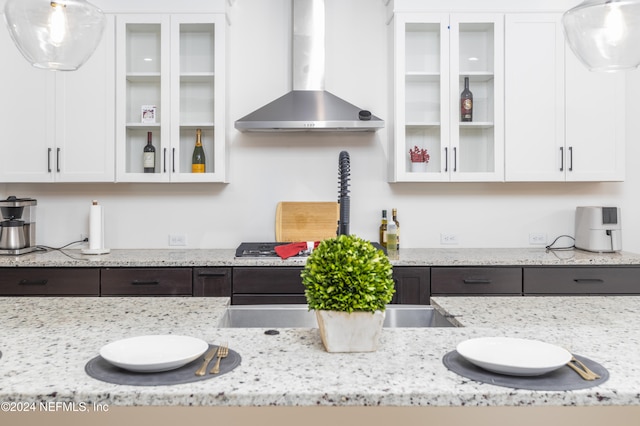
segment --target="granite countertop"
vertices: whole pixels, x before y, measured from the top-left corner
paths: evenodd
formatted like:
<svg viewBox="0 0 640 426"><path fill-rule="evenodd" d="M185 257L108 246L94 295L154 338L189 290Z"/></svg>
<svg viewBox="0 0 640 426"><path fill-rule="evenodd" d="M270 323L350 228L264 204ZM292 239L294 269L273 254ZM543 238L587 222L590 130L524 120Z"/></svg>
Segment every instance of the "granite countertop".
<svg viewBox="0 0 640 426"><path fill-rule="evenodd" d="M307 258L291 258L284 260L277 258L235 258L235 249L116 249L105 255L83 255L80 250L73 250L38 252L17 256L0 256L0 267L216 267L249 266L303 266ZM517 266L554 265L640 265L640 255L626 252L612 253L593 253L580 250L558 251L548 251L543 248L470 248L446 249L442 248L424 249L400 249L399 259L391 261L394 266L502 266L513 265Z"/></svg>
<svg viewBox="0 0 640 426"><path fill-rule="evenodd" d="M373 353L331 354L324 351L317 329L280 329L280 335L266 335L263 329L220 329L216 327L228 301L224 298L0 298L0 320L4 331L0 337L0 401L36 402L47 401L102 403L110 405L283 406L343 405L348 406L559 406L563 405L600 406L640 405L640 332L637 327L640 297L481 297L433 298L434 306L456 317L463 328L384 329L380 350ZM519 390L474 382L446 370L441 358L461 341L480 336L505 336L533 338L564 346L605 366L610 371L610 379L598 387L568 392L542 392ZM84 370L86 363L97 355L101 346L117 339L139 335L165 333L190 335L214 343L226 342L243 357L241 365L228 374L196 383L170 386L142 387L109 384L89 377Z"/></svg>

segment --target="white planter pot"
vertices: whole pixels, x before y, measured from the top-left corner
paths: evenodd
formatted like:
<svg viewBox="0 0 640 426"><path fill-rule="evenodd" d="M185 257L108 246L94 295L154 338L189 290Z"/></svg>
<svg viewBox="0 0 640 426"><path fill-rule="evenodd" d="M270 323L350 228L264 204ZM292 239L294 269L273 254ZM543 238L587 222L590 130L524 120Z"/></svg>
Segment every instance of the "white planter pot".
<svg viewBox="0 0 640 426"><path fill-rule="evenodd" d="M429 163L423 162L418 163L416 162L411 162L410 165L410 171L414 173L422 173L427 172L427 164Z"/></svg>
<svg viewBox="0 0 640 426"><path fill-rule="evenodd" d="M316 310L316 316L320 332L321 338L327 352L372 352L377 350L385 316L385 311L367 312L354 312L350 313L338 311L330 311Z"/></svg>

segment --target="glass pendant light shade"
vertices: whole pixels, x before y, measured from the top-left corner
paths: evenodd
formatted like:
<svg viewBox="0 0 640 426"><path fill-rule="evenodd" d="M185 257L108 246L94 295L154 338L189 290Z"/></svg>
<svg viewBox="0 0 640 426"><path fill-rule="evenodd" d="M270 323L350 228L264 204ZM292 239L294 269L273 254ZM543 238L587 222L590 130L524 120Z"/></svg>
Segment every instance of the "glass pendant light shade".
<svg viewBox="0 0 640 426"><path fill-rule="evenodd" d="M14 42L24 57L37 68L56 70L72 71L78 69L92 55L102 36L106 20L103 13L100 9L84 0L7 0L4 12L5 20L11 36Z"/></svg>
<svg viewBox="0 0 640 426"><path fill-rule="evenodd" d="M572 50L583 63L592 71L612 71L634 69L640 64L640 0L587 0L564 13L562 20L566 38Z"/></svg>

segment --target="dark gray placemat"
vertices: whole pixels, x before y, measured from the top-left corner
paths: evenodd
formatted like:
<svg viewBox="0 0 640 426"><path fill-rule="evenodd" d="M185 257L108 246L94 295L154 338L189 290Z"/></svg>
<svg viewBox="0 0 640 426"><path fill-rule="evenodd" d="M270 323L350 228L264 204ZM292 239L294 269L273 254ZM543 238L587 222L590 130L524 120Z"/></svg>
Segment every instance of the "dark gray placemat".
<svg viewBox="0 0 640 426"><path fill-rule="evenodd" d="M233 350L229 349L228 357L222 358L220 365L220 372L217 374L209 374L209 370L213 367L216 358L210 362L207 372L204 376L196 376L195 371L200 367L203 362L203 357L200 357L194 361L180 368L163 372L147 373L133 372L113 365L100 356L91 359L85 366L85 371L89 376L102 381L117 384L139 386L152 386L171 385L189 383L205 380L218 377L235 369L241 362L241 358L239 354ZM216 345L210 345L210 349Z"/></svg>
<svg viewBox="0 0 640 426"><path fill-rule="evenodd" d="M546 391L565 391L583 389L597 386L608 380L609 372L601 365L585 357L573 355L579 360L602 378L592 381L584 380L567 365L551 372L538 376L513 376L490 372L479 367L468 361L454 349L443 357L443 364L450 370L464 377L483 383L519 389Z"/></svg>

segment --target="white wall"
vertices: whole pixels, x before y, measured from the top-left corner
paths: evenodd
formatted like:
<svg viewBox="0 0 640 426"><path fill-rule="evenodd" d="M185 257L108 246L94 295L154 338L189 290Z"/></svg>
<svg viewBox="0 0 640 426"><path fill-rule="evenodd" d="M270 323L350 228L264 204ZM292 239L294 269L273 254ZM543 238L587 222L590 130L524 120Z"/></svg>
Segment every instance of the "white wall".
<svg viewBox="0 0 640 426"><path fill-rule="evenodd" d="M640 252L640 226L632 220L640 215L637 190L640 186L640 171L633 160L640 158L638 143L640 105L631 102L631 94L640 92L640 73L628 73L627 178L624 183L450 183L388 184L387 179L388 128L372 134L241 134L232 126L235 120L290 90L289 0L237 0L230 11L229 77L227 122L230 158L229 184L0 184L0 195L28 196L38 199L38 243L56 246L72 241L87 233L89 204L97 198L106 209L106 246L113 248L167 248L169 233L186 233L189 248L234 248L242 241L273 240L275 207L279 200L296 201L335 200L337 196L337 165L339 152L346 149L351 155L352 181L351 231L365 238L376 239L381 209L398 207L404 247L440 247L440 232L457 233L460 247L528 247L528 232L545 232L550 240L561 234L573 234L573 216L576 205L616 205L622 208L624 250ZM389 86L384 2L371 0L327 1L328 40L326 89L389 121Z"/></svg>

